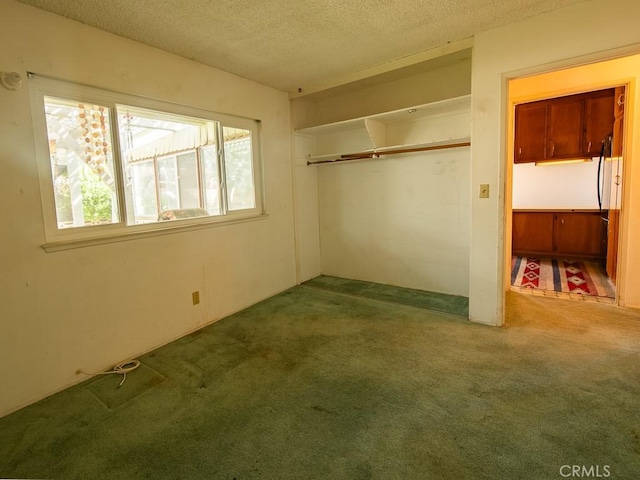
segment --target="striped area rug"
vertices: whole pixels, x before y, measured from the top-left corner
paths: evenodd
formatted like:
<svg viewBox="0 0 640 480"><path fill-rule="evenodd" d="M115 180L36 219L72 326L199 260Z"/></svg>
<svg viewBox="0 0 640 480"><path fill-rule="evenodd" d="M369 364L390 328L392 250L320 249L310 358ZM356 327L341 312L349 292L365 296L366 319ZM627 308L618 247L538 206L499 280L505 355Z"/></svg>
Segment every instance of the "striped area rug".
<svg viewBox="0 0 640 480"><path fill-rule="evenodd" d="M511 284L517 287L526 287L550 291L561 292L615 298L615 291L609 280L600 267L596 262L590 262L529 257L512 257Z"/></svg>

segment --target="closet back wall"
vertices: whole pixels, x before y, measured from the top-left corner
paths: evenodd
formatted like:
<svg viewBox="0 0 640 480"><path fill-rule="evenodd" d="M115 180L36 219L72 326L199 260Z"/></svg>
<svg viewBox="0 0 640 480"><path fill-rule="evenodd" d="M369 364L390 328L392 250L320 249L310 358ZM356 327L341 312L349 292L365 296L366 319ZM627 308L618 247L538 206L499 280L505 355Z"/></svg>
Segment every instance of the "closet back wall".
<svg viewBox="0 0 640 480"><path fill-rule="evenodd" d="M322 274L452 294L468 296L469 275L470 191L470 149L463 147L405 155L389 156L381 159L349 162L313 167L318 169L318 185ZM469 114L456 114L459 136L469 133ZM434 119L432 124L420 128L434 128L443 122Z"/></svg>

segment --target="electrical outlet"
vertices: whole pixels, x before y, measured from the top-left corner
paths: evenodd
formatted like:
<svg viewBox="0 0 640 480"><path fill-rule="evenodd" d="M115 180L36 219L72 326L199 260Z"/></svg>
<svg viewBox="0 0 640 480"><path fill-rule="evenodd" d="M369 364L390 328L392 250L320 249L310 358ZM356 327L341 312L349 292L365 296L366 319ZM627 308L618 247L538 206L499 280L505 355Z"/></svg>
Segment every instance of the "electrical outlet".
<svg viewBox="0 0 640 480"><path fill-rule="evenodd" d="M480 184L479 197L480 198L489 198L489 184Z"/></svg>
<svg viewBox="0 0 640 480"><path fill-rule="evenodd" d="M193 305L196 305L200 303L200 295L199 291L196 291L192 292L192 301Z"/></svg>

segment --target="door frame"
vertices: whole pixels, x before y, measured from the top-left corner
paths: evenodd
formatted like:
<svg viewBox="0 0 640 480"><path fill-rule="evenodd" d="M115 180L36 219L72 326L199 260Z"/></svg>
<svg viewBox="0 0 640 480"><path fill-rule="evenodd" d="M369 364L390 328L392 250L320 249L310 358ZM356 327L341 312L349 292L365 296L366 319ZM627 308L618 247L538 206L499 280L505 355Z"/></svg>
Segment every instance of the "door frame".
<svg viewBox="0 0 640 480"><path fill-rule="evenodd" d="M613 55L586 63L570 64L552 67L543 65L537 71L516 72L505 77L506 109L506 158L504 162L504 245L503 292L509 292L511 285L512 230L512 204L514 140L515 132L515 105L519 103L619 86L626 86L626 102L623 136L623 172L630 172L628 150L629 152L630 128L631 122L627 116L635 113L626 106L633 105L636 92L632 74L608 77L604 75L595 79L591 77L577 77L566 83L554 84L551 88L544 80L561 78L563 74L569 76L576 73L585 73L590 69L602 67L608 62L635 56L640 54L636 52L628 52L624 55ZM626 240L629 220L625 214L625 206L629 198L631 180L628 174L623 173L620 220L618 228L619 241L618 245L616 295L614 303L621 306L626 286L626 250L622 247ZM513 82L522 79L531 79L532 86L536 80L542 80L539 88L532 88L529 93L516 96L512 93Z"/></svg>

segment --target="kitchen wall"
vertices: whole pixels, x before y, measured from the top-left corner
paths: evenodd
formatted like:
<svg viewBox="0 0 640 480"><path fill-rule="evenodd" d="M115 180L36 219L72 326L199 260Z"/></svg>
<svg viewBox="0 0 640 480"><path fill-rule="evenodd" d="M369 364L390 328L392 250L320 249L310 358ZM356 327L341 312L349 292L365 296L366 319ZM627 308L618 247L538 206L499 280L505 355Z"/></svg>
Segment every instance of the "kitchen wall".
<svg viewBox="0 0 640 480"><path fill-rule="evenodd" d="M75 374L76 369L99 371L172 340L296 284L295 272L289 104L287 94L10 0L0 1L0 71L16 71L25 76L27 71L109 89L262 120L262 150L267 218L255 221L51 253L43 252L44 234L28 88L13 92L0 87L0 217L2 221L0 264L0 416L86 378ZM191 291L200 290L201 304L192 307Z"/></svg>
<svg viewBox="0 0 640 480"><path fill-rule="evenodd" d="M640 31L637 27L637 19L640 15L640 4L634 0L595 0L582 3L479 34L475 37L472 78L472 190L476 190L479 184L489 183L495 195L488 199L472 198L471 256L470 263L470 314L472 320L490 324L501 324L503 320L505 289L505 265L508 265L509 243L505 239L505 222L510 211L504 206L511 201L504 187L508 182L508 163L513 153L508 141L510 137L508 79L594 62L640 51ZM640 69L627 71L623 78L632 85L629 97L630 118L627 127L625 201L627 207L623 213L624 223L621 253L627 265L637 265L640 260L640 252L628 246L640 243L640 227L627 221L640 215L639 205L635 198L640 192L640 172L633 166L637 161L634 145L640 145L640 132L633 128L633 112L638 111L635 89ZM640 306L640 272L630 268L619 272L621 303L627 306ZM562 88L556 83L555 90Z"/></svg>
<svg viewBox="0 0 640 480"><path fill-rule="evenodd" d="M541 165L537 166L533 163L513 164L512 191L512 209L598 209L597 185L598 163L598 157L587 162Z"/></svg>

